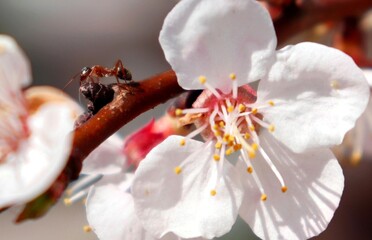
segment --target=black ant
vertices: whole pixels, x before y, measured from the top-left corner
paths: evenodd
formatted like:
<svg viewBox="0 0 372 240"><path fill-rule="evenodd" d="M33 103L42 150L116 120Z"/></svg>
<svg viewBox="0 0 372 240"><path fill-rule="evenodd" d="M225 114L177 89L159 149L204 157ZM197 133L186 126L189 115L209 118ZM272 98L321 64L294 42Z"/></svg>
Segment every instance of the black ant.
<svg viewBox="0 0 372 240"><path fill-rule="evenodd" d="M102 108L113 100L115 92L113 88L116 85L120 87L119 79L124 80L129 82L132 81L132 76L130 71L123 67L121 60L118 60L113 68L106 68L99 65L95 65L91 67L86 67L82 68L81 72L70 80L70 82L74 79L80 74L80 84L79 91L88 101L87 105L88 111L81 115L75 123L75 127L80 126L88 120ZM106 77L111 77L112 75L117 79L117 84L110 84L106 85L99 82L99 78Z"/></svg>

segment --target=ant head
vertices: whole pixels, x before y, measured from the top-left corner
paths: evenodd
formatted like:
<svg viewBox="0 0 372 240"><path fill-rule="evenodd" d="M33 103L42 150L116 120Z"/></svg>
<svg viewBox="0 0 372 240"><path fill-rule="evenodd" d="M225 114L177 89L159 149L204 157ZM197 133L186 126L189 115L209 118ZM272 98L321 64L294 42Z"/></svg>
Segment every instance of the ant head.
<svg viewBox="0 0 372 240"><path fill-rule="evenodd" d="M117 66L116 70L117 74L117 77L122 80L132 81L130 80L132 80L132 76L131 72L127 69L125 68L121 65L122 66Z"/></svg>
<svg viewBox="0 0 372 240"><path fill-rule="evenodd" d="M80 74L80 80L82 81L86 79L90 74L92 70L90 67L83 67Z"/></svg>

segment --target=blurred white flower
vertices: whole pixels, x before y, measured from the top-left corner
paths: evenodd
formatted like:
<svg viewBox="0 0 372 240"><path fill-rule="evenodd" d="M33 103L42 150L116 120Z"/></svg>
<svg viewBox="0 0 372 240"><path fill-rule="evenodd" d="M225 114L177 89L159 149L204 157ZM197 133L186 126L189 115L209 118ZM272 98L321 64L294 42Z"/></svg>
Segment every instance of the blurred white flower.
<svg viewBox="0 0 372 240"><path fill-rule="evenodd" d="M33 97L28 98L27 94L21 89L31 84L31 73L29 63L23 52L12 38L0 34L0 150L0 209L28 202L48 189L64 168L69 155L72 143L72 138L69 134L73 126L75 109L62 101L45 102L36 104Z"/></svg>
<svg viewBox="0 0 372 240"><path fill-rule="evenodd" d="M363 156L369 157L372 156L372 150L370 147L372 140L372 102L371 95L369 101L365 111L357 121L355 127L347 133L342 144L333 148L333 150L339 160L346 163L347 161L353 165L357 165L359 163ZM370 86L370 89L372 89L372 69L363 69L366 78Z"/></svg>
<svg viewBox="0 0 372 240"><path fill-rule="evenodd" d="M87 196L86 205L87 218L90 226L97 235L100 240L155 240L155 238L145 231L136 214L134 209L133 200L130 190L133 178L133 173L126 173L127 167L127 161L123 151L124 141L116 133L103 143L86 158L83 165L82 174L88 175L71 187L67 192L71 196L65 200L65 203L71 204ZM161 240L178 240L179 238L172 234L169 234Z"/></svg>

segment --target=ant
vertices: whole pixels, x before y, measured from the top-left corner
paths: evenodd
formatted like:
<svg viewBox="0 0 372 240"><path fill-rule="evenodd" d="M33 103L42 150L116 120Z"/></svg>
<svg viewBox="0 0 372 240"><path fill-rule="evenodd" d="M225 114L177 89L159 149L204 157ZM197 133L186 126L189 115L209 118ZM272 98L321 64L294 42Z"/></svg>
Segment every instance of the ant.
<svg viewBox="0 0 372 240"><path fill-rule="evenodd" d="M123 67L121 60L117 60L113 68L106 68L99 65L95 65L91 67L83 67L80 73L80 84L79 91L88 101L87 105L88 111L79 117L74 126L77 127L81 125L88 120L102 108L113 100L115 92L113 89L114 85L120 86L119 79L127 81L132 81L132 76L130 71ZM112 84L106 85L99 82L99 78L106 77L111 77L113 76L117 79L117 84ZM79 74L71 79L70 82L76 78Z"/></svg>
<svg viewBox="0 0 372 240"><path fill-rule="evenodd" d="M132 75L130 71L125 68L124 67L121 60L117 60L114 67L112 68L106 68L99 65L95 65L91 67L83 67L80 73L80 82L83 82L89 78L90 79L95 78L110 77L114 76L116 78L118 85L119 83L119 79L127 81L132 81Z"/></svg>

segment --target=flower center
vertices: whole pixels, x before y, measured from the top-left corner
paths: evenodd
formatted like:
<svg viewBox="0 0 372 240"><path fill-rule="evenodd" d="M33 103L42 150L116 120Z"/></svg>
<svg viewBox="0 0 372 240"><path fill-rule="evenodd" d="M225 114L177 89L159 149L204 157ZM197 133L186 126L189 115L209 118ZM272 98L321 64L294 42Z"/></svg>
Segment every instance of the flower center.
<svg viewBox="0 0 372 240"><path fill-rule="evenodd" d="M223 172L222 167L226 157L236 152L239 153L239 161L243 161L247 167L247 171L253 178L261 193L261 200L265 201L267 198L259 178L256 174L252 165L252 161L258 153L270 167L281 185L281 191L286 192L287 188L281 175L273 163L268 155L260 145L258 136L260 131L264 131L275 132L275 125L263 121L264 117L260 112L261 109L275 106L274 102L270 101L260 106L255 105L256 98L256 94L254 90L247 85L238 88L235 81L236 77L234 73L229 76L233 83L233 91L229 94L223 94L218 90L207 84L206 78L201 76L200 81L207 89L201 94L193 105L193 109L177 109L176 114L180 116L183 115L180 119L181 124L186 124L195 123L196 129L184 138L180 143L181 147L187 144L187 139L192 138L199 134L207 141L211 141L215 142L215 148L213 156L213 160L219 165L218 176L221 177ZM182 169L180 166L175 169L175 174L180 174ZM209 195L214 196L218 193L212 188Z"/></svg>

